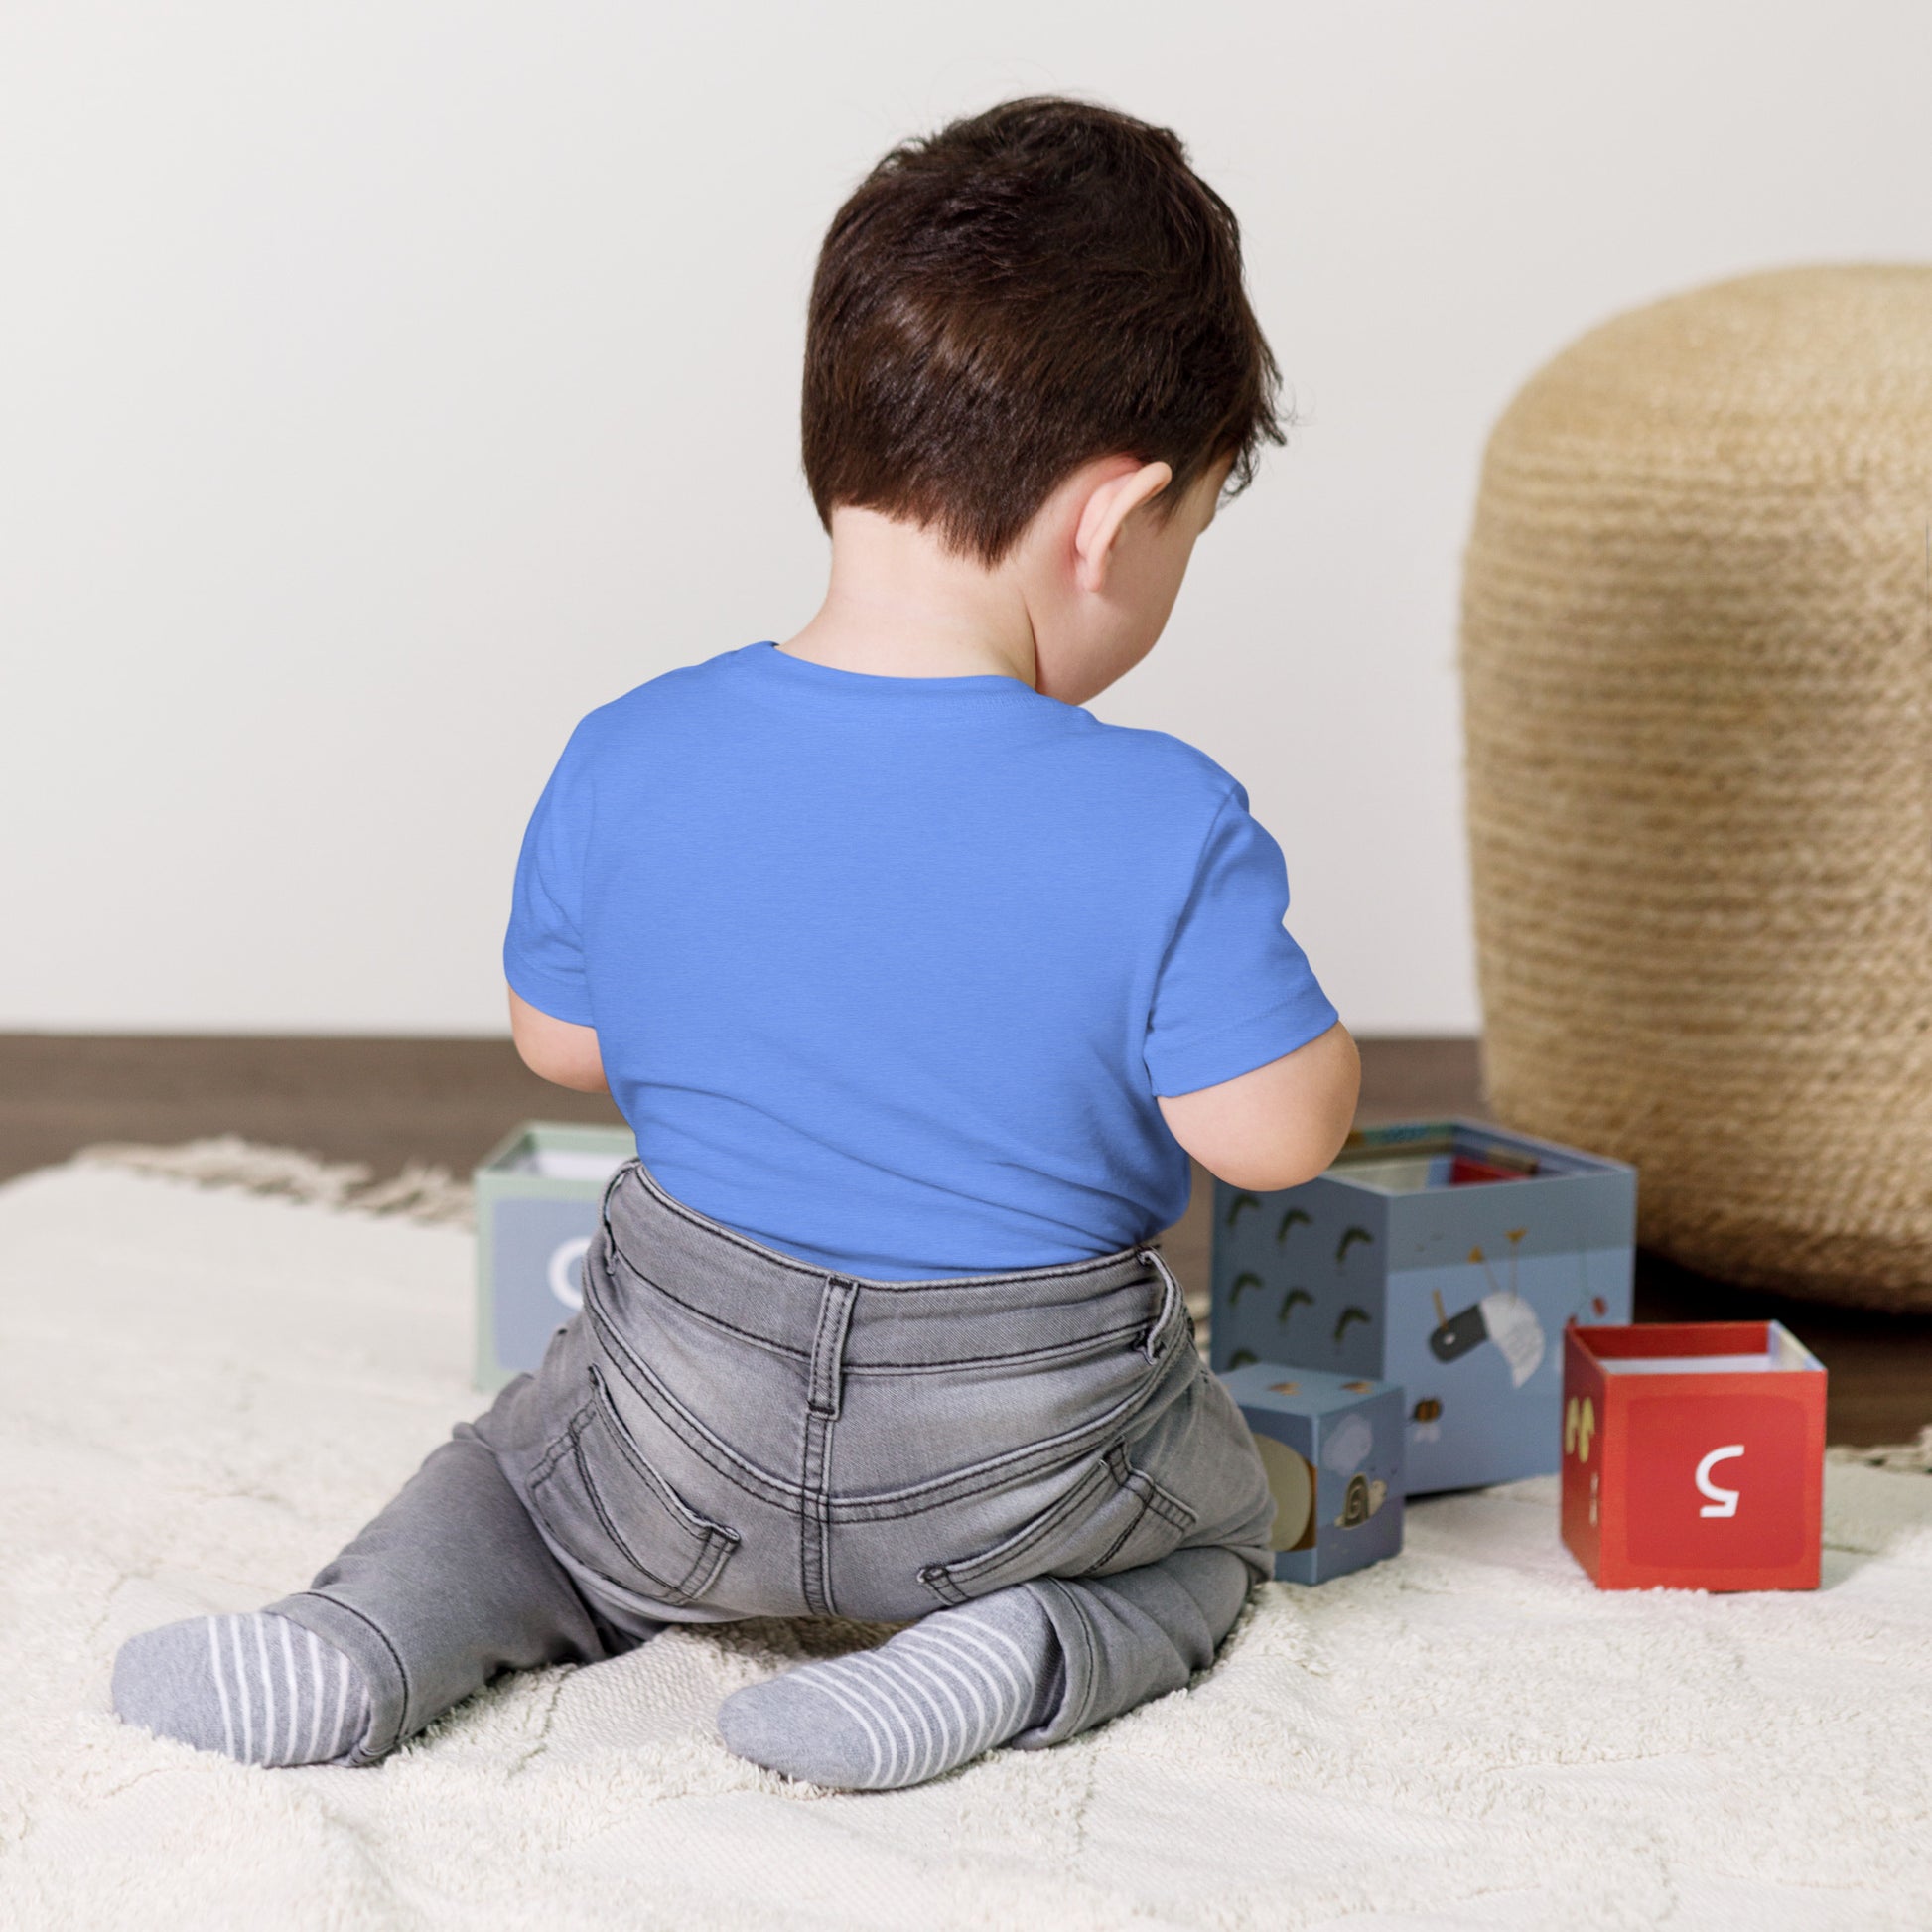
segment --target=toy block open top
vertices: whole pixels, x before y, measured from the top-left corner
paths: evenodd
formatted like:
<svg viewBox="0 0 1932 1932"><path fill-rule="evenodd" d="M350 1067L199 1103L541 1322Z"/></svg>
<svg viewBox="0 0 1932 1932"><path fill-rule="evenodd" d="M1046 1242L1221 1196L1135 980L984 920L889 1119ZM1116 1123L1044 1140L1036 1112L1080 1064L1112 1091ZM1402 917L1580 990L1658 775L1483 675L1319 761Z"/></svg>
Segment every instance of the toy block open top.
<svg viewBox="0 0 1932 1932"><path fill-rule="evenodd" d="M1634 1259L1636 1173L1624 1164L1473 1121L1449 1118L1359 1129L1324 1173L1298 1187L1262 1195L1216 1183L1210 1358L1220 1372L1259 1359L1399 1383L1410 1401L1405 1484L1410 1495L1554 1472L1559 1467L1561 1373L1557 1340L1567 1322L1628 1321Z"/></svg>
<svg viewBox="0 0 1932 1932"><path fill-rule="evenodd" d="M1563 1151L1547 1145L1534 1145L1460 1120L1352 1131L1328 1172L1332 1176L1388 1193L1412 1193L1434 1188L1483 1184L1569 1171Z"/></svg>
<svg viewBox="0 0 1932 1932"><path fill-rule="evenodd" d="M1820 1571L1827 1377L1821 1362L1779 1322L1762 1321L1576 1327L1566 1332L1562 1532L1567 1545L1601 1588L1676 1587L1718 1591L1816 1587Z"/></svg>

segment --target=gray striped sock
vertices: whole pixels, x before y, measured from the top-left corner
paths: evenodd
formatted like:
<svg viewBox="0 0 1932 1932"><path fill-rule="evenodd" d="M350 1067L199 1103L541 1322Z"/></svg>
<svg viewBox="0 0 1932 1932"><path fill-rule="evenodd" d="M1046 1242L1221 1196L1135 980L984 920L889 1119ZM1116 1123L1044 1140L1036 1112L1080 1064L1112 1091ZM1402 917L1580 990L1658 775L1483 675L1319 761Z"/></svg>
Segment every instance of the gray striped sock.
<svg viewBox="0 0 1932 1932"><path fill-rule="evenodd" d="M960 1608L935 1611L874 1650L800 1667L732 1694L717 1714L720 1732L732 1752L794 1778L844 1789L892 1789L925 1781L980 1755L1040 1721L1059 1694L1058 1648L1049 1619L1031 1590L1015 1586Z"/></svg>
<svg viewBox="0 0 1932 1932"><path fill-rule="evenodd" d="M247 1762L278 1767L341 1759L362 1739L372 1715L367 1690L349 1658L311 1631L282 1616L260 1612L188 1619L139 1634L121 1646L113 1671L112 1702L122 1720L167 1736Z"/></svg>

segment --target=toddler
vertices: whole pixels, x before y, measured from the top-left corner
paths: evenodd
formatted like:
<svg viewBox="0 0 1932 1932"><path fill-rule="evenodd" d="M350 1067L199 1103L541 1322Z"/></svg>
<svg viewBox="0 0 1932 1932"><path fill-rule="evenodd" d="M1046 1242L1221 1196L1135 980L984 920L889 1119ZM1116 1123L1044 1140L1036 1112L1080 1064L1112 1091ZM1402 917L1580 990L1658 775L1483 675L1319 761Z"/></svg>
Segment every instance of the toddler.
<svg viewBox="0 0 1932 1932"><path fill-rule="evenodd" d="M733 1694L717 1718L730 1750L789 1776L843 1789L916 1784L1000 1745L1052 1745L1180 1685L1209 1662L1271 1559L1269 1486L1238 1410L1199 1358L1180 1288L1153 1243L1186 1205L1190 1154L1237 1186L1281 1188L1320 1172L1346 1136L1359 1083L1355 1049L1285 924L1286 867L1238 782L1172 736L1103 725L1082 707L1153 648L1199 535L1279 431L1276 366L1243 291L1237 222L1169 132L1090 104L1014 101L892 151L854 192L825 238L810 298L803 399L803 464L832 547L828 594L803 630L672 670L596 709L575 728L526 829L503 953L517 1050L545 1078L616 1097L638 1148L605 1189L577 1316L476 1422L463 1423L312 1585L252 1614L192 1618L131 1638L114 1667L114 1707L130 1723L258 1764L373 1764L502 1670L611 1659L675 1623L833 1615L906 1625L876 1648L801 1666Z"/></svg>

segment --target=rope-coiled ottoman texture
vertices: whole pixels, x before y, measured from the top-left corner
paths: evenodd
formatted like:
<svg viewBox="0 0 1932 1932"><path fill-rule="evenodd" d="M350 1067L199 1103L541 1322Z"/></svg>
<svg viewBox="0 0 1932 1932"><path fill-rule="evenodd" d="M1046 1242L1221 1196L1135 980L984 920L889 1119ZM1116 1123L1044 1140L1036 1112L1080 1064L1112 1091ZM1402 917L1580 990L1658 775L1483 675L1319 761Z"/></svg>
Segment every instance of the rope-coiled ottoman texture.
<svg viewBox="0 0 1932 1932"><path fill-rule="evenodd" d="M1486 1086L1500 1120L1638 1165L1641 1241L1692 1268L1743 1284L1889 1309L1932 1308L1932 267L1858 265L1754 273L1619 315L1565 349L1521 390L1491 433L1465 565L1462 633L1468 806Z"/></svg>

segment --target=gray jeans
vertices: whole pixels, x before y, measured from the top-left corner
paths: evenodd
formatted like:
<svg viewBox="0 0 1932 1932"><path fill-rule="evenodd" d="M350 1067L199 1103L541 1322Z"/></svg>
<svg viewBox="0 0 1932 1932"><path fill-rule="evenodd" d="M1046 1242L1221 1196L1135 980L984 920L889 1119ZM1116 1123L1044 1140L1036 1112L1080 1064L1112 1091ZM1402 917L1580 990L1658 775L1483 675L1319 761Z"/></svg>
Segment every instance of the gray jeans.
<svg viewBox="0 0 1932 1932"><path fill-rule="evenodd" d="M356 1761L374 1762L503 1669L610 1659L673 1623L799 1615L904 1622L1015 1585L1033 1589L1050 1617L1062 1654L1064 1694L1046 1721L1013 1740L1024 1747L1055 1743L1175 1687L1210 1661L1256 1579L1270 1576L1273 1505L1264 1470L1236 1405L1196 1355L1192 1320L1167 1264L1147 1248L1057 1267L949 1279L881 1283L832 1274L744 1238L671 1198L633 1159L610 1182L583 1269L584 1310L556 1332L538 1371L513 1380L476 1423L460 1423L384 1510L304 1590L268 1606L345 1651L370 1687L374 1718Z"/></svg>

